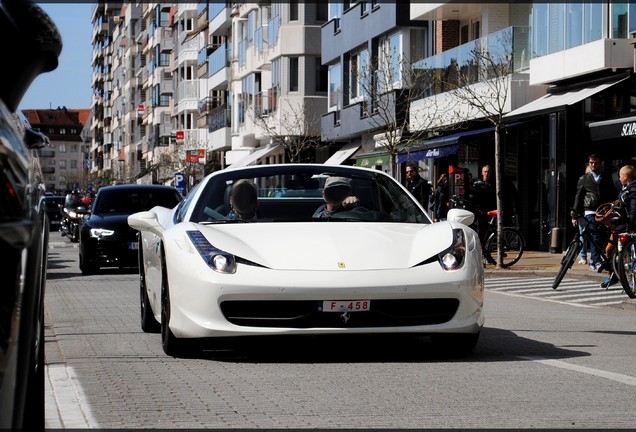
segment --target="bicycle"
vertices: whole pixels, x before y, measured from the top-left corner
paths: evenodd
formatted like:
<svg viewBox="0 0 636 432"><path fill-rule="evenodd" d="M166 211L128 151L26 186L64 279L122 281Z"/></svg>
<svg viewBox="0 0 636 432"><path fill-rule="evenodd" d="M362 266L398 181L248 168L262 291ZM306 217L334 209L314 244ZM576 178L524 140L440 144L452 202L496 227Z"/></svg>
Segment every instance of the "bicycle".
<svg viewBox="0 0 636 432"><path fill-rule="evenodd" d="M605 247L600 245L592 236L589 227L589 221L582 216L577 218L577 223L583 228L579 233L578 229L566 250L561 261L561 266L552 284L552 289L557 289L562 280L567 272L572 266L575 260L579 255L583 243L582 238L588 241L588 244L593 244L601 257L601 268L608 269L615 269L613 264L611 258L606 255L605 251ZM603 237L609 240L609 235L603 227Z"/></svg>
<svg viewBox="0 0 636 432"><path fill-rule="evenodd" d="M502 267L505 268L512 266L519 261L525 249L525 239L518 228L511 226L506 226L502 228L502 238L503 252ZM482 249L483 255L487 262L494 265L498 265L497 222L498 210L491 210L486 213L490 218L482 240Z"/></svg>
<svg viewBox="0 0 636 432"><path fill-rule="evenodd" d="M502 267L506 268L511 266L519 261L525 249L525 240L519 229L514 226L505 226L502 231L504 252L503 254ZM490 217L490 219L482 237L480 234L480 241L482 248L482 253L486 262L493 265L497 265L498 252L497 247L497 223L498 210L492 210L485 213ZM458 195L452 195L449 201L449 208L460 208L468 210L474 213L477 222L478 215L473 206L470 200ZM475 222L471 227L478 232Z"/></svg>
<svg viewBox="0 0 636 432"><path fill-rule="evenodd" d="M616 273L627 296L632 299L636 299L636 293L635 289L636 285L636 233L620 233L618 235L617 250L618 248L617 258Z"/></svg>

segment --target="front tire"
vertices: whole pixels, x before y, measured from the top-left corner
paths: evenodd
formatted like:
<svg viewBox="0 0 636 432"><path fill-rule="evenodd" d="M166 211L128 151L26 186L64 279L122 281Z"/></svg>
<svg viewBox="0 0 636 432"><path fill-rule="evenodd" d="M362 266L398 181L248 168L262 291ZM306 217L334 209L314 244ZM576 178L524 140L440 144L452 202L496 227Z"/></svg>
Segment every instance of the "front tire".
<svg viewBox="0 0 636 432"><path fill-rule="evenodd" d="M636 242L631 241L624 245L619 255L617 269L617 273L622 286L627 296L632 299L636 299Z"/></svg>
<svg viewBox="0 0 636 432"><path fill-rule="evenodd" d="M161 325L155 318L150 304L146 287L144 266L143 265L143 260L142 251L140 247L139 252L139 277L140 299L140 313L141 327L144 332L151 333L159 333L161 330Z"/></svg>
<svg viewBox="0 0 636 432"><path fill-rule="evenodd" d="M169 287L165 256L163 247L161 251L162 255L161 261L162 265L161 307L161 319L160 328L162 340L162 347L166 355L177 357L183 352L182 342L177 339L172 332L169 327L171 311Z"/></svg>
<svg viewBox="0 0 636 432"><path fill-rule="evenodd" d="M582 242L578 236L576 239L572 241L568 247L564 256L561 262L561 266L558 272L552 285L552 289L557 289L562 280L567 272L572 266L576 258L579 254L582 248Z"/></svg>

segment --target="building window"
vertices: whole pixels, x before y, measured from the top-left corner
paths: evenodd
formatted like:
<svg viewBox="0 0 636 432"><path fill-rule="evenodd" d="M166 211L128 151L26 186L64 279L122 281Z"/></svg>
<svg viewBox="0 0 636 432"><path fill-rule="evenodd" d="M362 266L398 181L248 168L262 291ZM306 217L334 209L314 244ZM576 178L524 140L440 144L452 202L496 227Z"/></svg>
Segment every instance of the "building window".
<svg viewBox="0 0 636 432"><path fill-rule="evenodd" d="M318 22L322 22L327 21L328 13L328 2L317 2L316 4L315 2L316 12L316 19Z"/></svg>
<svg viewBox="0 0 636 432"><path fill-rule="evenodd" d="M340 97L342 90L342 79L341 64L337 62L336 64L330 65L328 69L328 78L329 82L328 93L328 107L329 111L337 111L340 107Z"/></svg>
<svg viewBox="0 0 636 432"><path fill-rule="evenodd" d="M340 28L340 20L343 13L344 7L343 3L333 3L329 2L329 19L334 21L334 31L338 31Z"/></svg>
<svg viewBox="0 0 636 432"><path fill-rule="evenodd" d="M321 57L315 57L315 92L326 92L328 87L327 88L328 76L328 70L327 66L321 64Z"/></svg>
<svg viewBox="0 0 636 432"><path fill-rule="evenodd" d="M63 160L59 160L59 167L63 169L65 169L67 165L66 162L66 160L62 159Z"/></svg>
<svg viewBox="0 0 636 432"><path fill-rule="evenodd" d="M402 60L401 33L394 33L380 40L378 75L377 83L379 92L384 93L390 90L399 84L401 80L401 69L400 65Z"/></svg>
<svg viewBox="0 0 636 432"><path fill-rule="evenodd" d="M369 64L369 56L367 48L365 47L350 54L349 65L349 88L350 102L352 103L360 101L368 92L371 80L370 80L368 68Z"/></svg>
<svg viewBox="0 0 636 432"><path fill-rule="evenodd" d="M297 21L299 17L299 9L298 0L289 0L289 20L292 21Z"/></svg>
<svg viewBox="0 0 636 432"><path fill-rule="evenodd" d="M532 45L531 50L533 58L558 52L610 36L604 36L603 27L603 17L607 15L607 5L599 2L581 3L563 3L559 4L545 3L534 3L532 8L531 23L531 37ZM614 29L615 37L627 37L626 31L621 32L618 16L621 16L621 7L625 15L621 17L626 20L626 10L625 5L612 3L613 11L617 12Z"/></svg>
<svg viewBox="0 0 636 432"><path fill-rule="evenodd" d="M289 57L289 91L292 92L298 91L299 85L299 57Z"/></svg>
<svg viewBox="0 0 636 432"><path fill-rule="evenodd" d="M78 161L76 160L71 160L70 163L70 168L73 169L77 169L78 167Z"/></svg>

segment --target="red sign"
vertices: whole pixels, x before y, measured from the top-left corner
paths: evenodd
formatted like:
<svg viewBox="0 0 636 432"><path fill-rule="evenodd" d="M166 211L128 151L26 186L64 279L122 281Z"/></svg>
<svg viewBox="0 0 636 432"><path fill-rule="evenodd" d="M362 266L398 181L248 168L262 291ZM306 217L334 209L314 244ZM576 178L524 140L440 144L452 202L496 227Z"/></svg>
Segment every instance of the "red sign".
<svg viewBox="0 0 636 432"><path fill-rule="evenodd" d="M193 150L187 150L186 153L185 161L186 163L197 164L205 164L206 156L206 150L204 149L197 149Z"/></svg>
<svg viewBox="0 0 636 432"><path fill-rule="evenodd" d="M144 113L145 109L145 108L144 104L139 104L138 109L138 114L141 115Z"/></svg>
<svg viewBox="0 0 636 432"><path fill-rule="evenodd" d="M178 141L183 141L185 136L185 134L183 130L177 130L175 134L175 139Z"/></svg>

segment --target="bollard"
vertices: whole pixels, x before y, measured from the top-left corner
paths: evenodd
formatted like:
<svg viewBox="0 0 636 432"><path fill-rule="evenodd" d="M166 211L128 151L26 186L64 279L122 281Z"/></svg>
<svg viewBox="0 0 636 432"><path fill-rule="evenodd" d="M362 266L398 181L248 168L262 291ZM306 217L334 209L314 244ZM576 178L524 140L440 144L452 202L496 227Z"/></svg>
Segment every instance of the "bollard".
<svg viewBox="0 0 636 432"><path fill-rule="evenodd" d="M561 237L561 229L557 227L553 227L550 232L550 250L549 248L550 253L561 253L562 251L560 235Z"/></svg>

